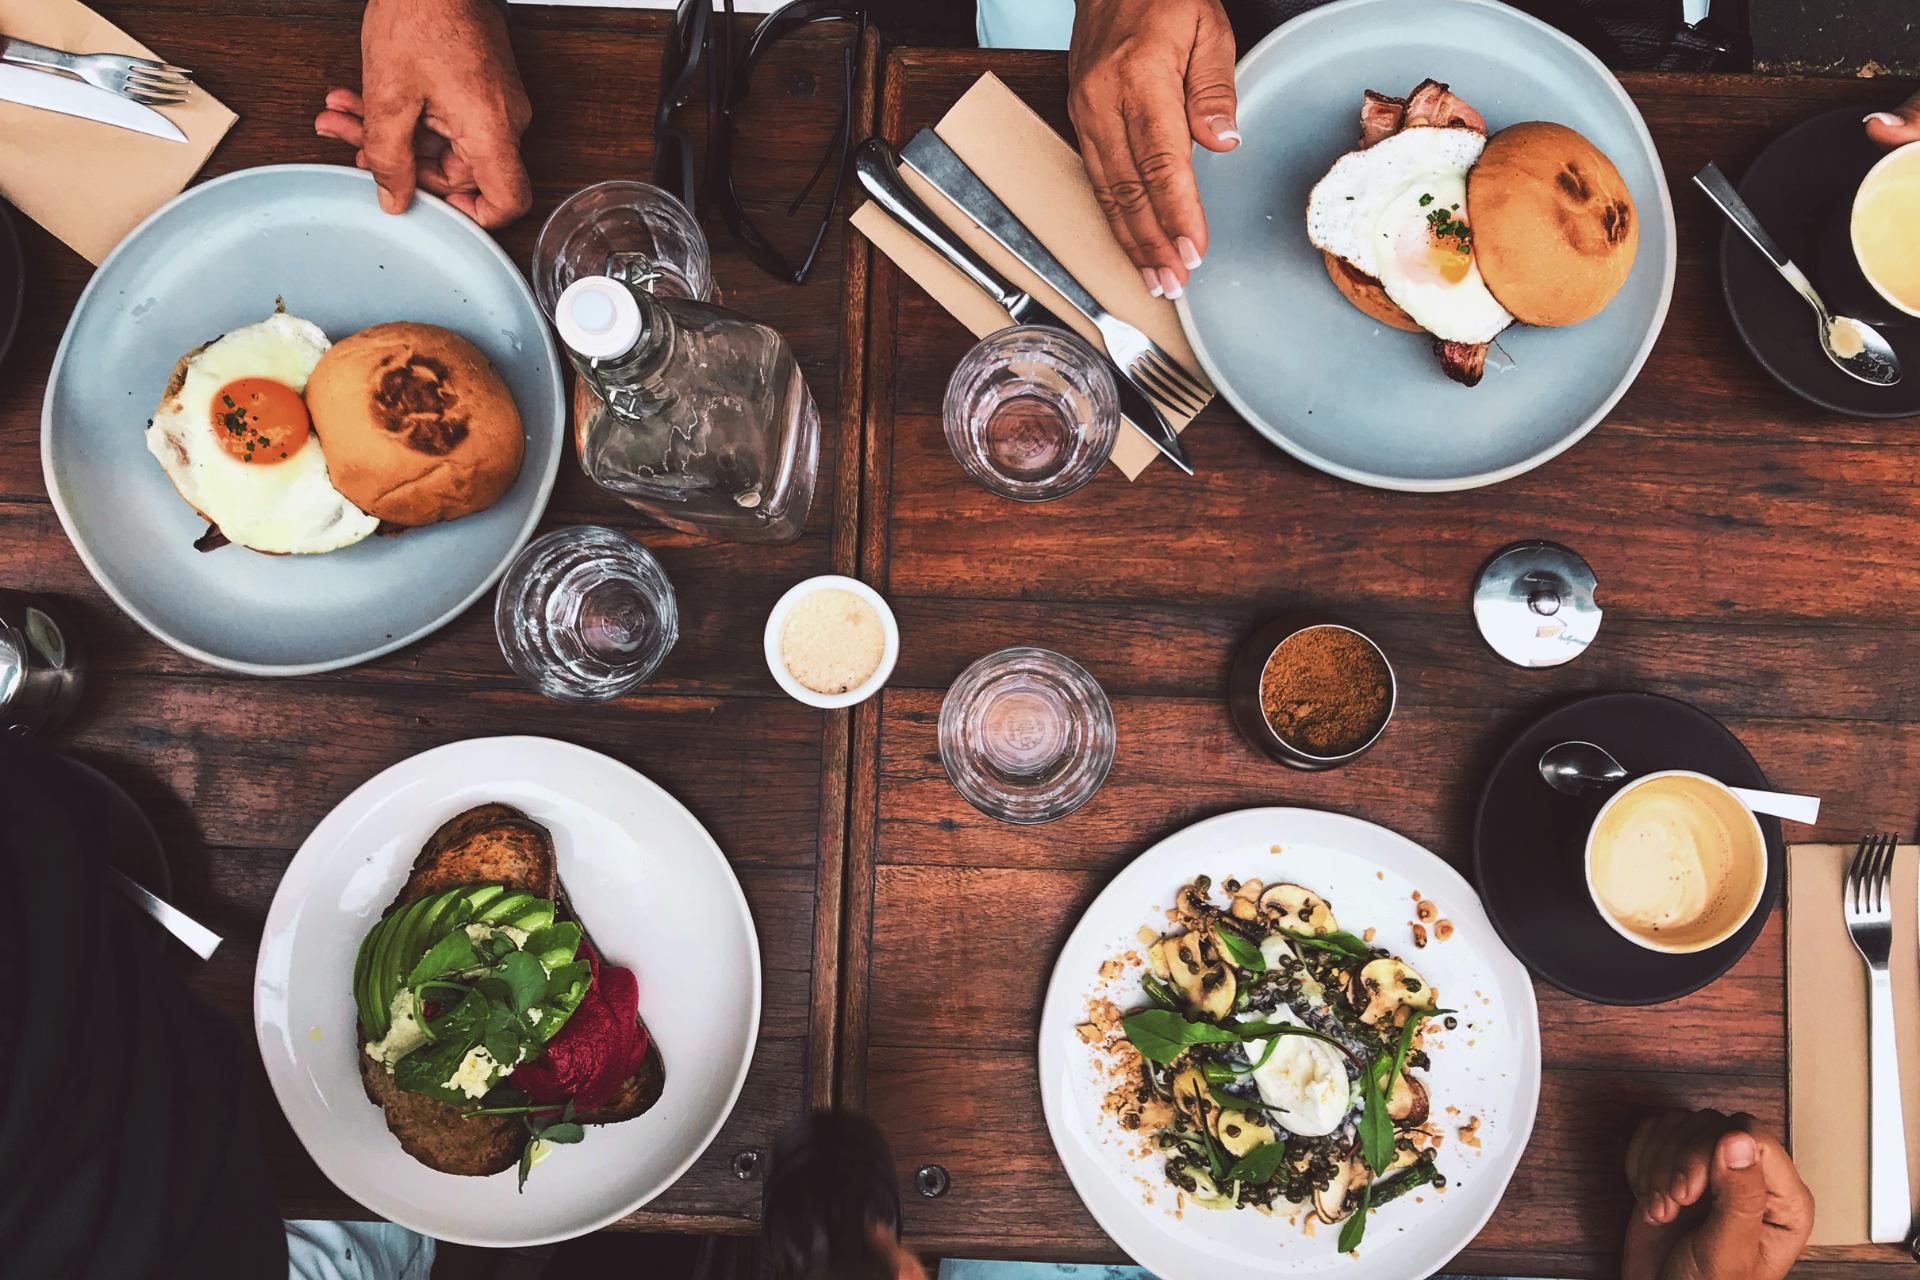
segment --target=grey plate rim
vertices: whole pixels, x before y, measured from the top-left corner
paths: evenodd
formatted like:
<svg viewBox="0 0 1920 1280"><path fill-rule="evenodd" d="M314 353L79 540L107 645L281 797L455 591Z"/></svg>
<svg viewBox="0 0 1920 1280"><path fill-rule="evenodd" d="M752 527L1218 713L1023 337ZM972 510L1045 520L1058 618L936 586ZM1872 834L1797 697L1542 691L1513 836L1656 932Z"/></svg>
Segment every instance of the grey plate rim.
<svg viewBox="0 0 1920 1280"><path fill-rule="evenodd" d="M1296 460L1333 477L1374 488L1410 492L1453 492L1497 484L1537 468L1571 448L1604 421L1640 374L1665 324L1676 282L1678 237L1673 202L1657 150L1640 112L1611 70L1583 46L1551 26L1498 0L1426 0L1418 6L1423 16L1441 16L1448 5L1498 12L1500 16L1562 45L1597 72L1620 105L1649 160L1659 202L1661 231L1669 248L1653 321L1621 380L1596 411L1556 443L1520 461L1490 471L1442 478L1409 478L1348 467L1314 453L1259 416L1239 395L1209 354L1190 313L1188 296L1176 301L1177 314L1189 344L1214 387L1249 425ZM1377 7L1393 0L1339 0L1286 21L1239 59L1235 72L1237 83L1262 59L1273 59L1273 51L1311 24L1344 18L1349 11Z"/></svg>
<svg viewBox="0 0 1920 1280"><path fill-rule="evenodd" d="M74 324L117 259L158 220L179 205L198 199L200 193L229 184L308 174L326 174L329 181L344 174L372 186L371 174L342 165L302 163L248 167L192 185L154 211L121 240L93 272L70 314L47 377L48 393L42 404L40 441L43 479L62 528L89 573L119 609L151 635L179 653L216 668L254 676L291 677L316 674L355 666L398 650L439 630L463 613L492 588L531 537L545 513L566 447L555 449L513 543L497 565L458 604L411 631L354 652L306 663L259 663L209 651L179 639L133 604L107 575L84 540L75 536L75 524L53 465L53 391L69 353ZM513 279L535 312L544 316L522 271L490 234L441 199L423 190L416 192L415 202L442 210L465 233L475 237ZM565 434L566 401L558 351L548 327L539 328L551 375L551 418Z"/></svg>

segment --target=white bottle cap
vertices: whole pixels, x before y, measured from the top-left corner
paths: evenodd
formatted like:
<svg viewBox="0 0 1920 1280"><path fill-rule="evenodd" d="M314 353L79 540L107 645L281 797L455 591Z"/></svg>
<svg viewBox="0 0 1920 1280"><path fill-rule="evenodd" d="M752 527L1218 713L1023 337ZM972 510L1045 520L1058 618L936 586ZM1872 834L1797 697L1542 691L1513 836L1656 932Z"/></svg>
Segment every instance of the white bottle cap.
<svg viewBox="0 0 1920 1280"><path fill-rule="evenodd" d="M556 306L556 325L564 345L581 356L590 359L612 359L630 352L642 337L643 325L639 307L627 286L609 277L587 276L575 280L561 295Z"/></svg>

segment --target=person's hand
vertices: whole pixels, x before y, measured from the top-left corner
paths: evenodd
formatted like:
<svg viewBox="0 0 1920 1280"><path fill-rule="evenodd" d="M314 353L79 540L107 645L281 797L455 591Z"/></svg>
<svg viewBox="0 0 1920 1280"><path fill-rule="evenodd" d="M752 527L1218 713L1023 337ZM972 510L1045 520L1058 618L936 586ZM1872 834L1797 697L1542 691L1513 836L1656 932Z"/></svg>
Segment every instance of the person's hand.
<svg viewBox="0 0 1920 1280"><path fill-rule="evenodd" d="M532 114L512 57L503 16L490 0L369 0L362 25L363 94L342 88L331 90L315 123L317 133L357 148L357 163L374 174L384 211L404 213L417 186L443 197L484 227L502 227L532 207L531 185L519 152L519 140Z"/></svg>
<svg viewBox="0 0 1920 1280"><path fill-rule="evenodd" d="M1782 1280L1798 1258L1813 1225L1814 1201L1779 1140L1745 1114L1727 1116L1712 1110L1696 1112L1671 1111L1643 1120L1631 1139L1625 1164L1635 1199L1623 1246L1623 1280Z"/></svg>
<svg viewBox="0 0 1920 1280"><path fill-rule="evenodd" d="M893 1231L880 1224L874 1224L871 1233L877 1259L882 1272L892 1280L927 1280L925 1269L915 1255L896 1239Z"/></svg>
<svg viewBox="0 0 1920 1280"><path fill-rule="evenodd" d="M1892 112L1882 111L1871 113L1864 119L1867 134L1872 141L1889 148L1920 140L1920 92L1916 94Z"/></svg>
<svg viewBox="0 0 1920 1280"><path fill-rule="evenodd" d="M1078 0L1071 43L1069 109L1093 187L1111 227L1152 293L1176 298L1207 249L1207 229L1191 163L1191 142L1222 153L1239 145L1234 77L1235 47L1232 31L1218 0Z"/></svg>

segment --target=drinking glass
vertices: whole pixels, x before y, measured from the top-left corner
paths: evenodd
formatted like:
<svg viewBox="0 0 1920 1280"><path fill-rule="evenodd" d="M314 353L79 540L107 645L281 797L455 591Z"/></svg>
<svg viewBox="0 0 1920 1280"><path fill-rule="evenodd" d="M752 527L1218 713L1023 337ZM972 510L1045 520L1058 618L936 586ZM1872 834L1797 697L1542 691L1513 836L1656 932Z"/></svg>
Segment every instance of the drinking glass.
<svg viewBox="0 0 1920 1280"><path fill-rule="evenodd" d="M675 592L658 562L638 541L600 526L576 526L551 531L530 543L511 564L496 595L495 618L497 638L511 668L534 689L557 700L596 701L614 698L647 680L677 641L678 619Z"/></svg>
<svg viewBox="0 0 1920 1280"><path fill-rule="evenodd" d="M941 762L957 791L980 811L1012 823L1034 824L1052 821L1074 812L1101 787L1115 754L1115 723L1109 699L1080 665L1058 653L1034 647L1013 647L990 654L969 667L948 691L937 724Z"/></svg>
<svg viewBox="0 0 1920 1280"><path fill-rule="evenodd" d="M711 301L712 286L710 248L695 218L673 194L650 184L632 181L607 181L582 189L563 202L546 221L537 240L531 273L537 296L550 321L554 317L559 296L577 277L609 275L646 289L658 296Z"/></svg>
<svg viewBox="0 0 1920 1280"><path fill-rule="evenodd" d="M944 402L944 429L953 454L969 475L989 491L1020 501L1041 502L1071 494L1091 480L1111 455L1120 425L1117 390L1105 360L1077 336L1050 326L1015 326L986 337L962 359L950 378Z"/></svg>

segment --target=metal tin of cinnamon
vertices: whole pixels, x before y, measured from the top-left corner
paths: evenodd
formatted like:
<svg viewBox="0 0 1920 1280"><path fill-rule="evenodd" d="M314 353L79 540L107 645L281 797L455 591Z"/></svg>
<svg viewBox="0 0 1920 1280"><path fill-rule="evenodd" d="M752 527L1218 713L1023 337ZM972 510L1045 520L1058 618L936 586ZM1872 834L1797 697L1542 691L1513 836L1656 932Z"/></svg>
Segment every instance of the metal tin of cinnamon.
<svg viewBox="0 0 1920 1280"><path fill-rule="evenodd" d="M1357 629L1339 622L1282 618L1260 627L1237 654L1230 675L1229 703L1233 718L1244 738L1272 759L1295 768L1316 772L1344 765L1366 752L1381 737L1397 706L1397 684L1390 664L1377 643Z"/></svg>

